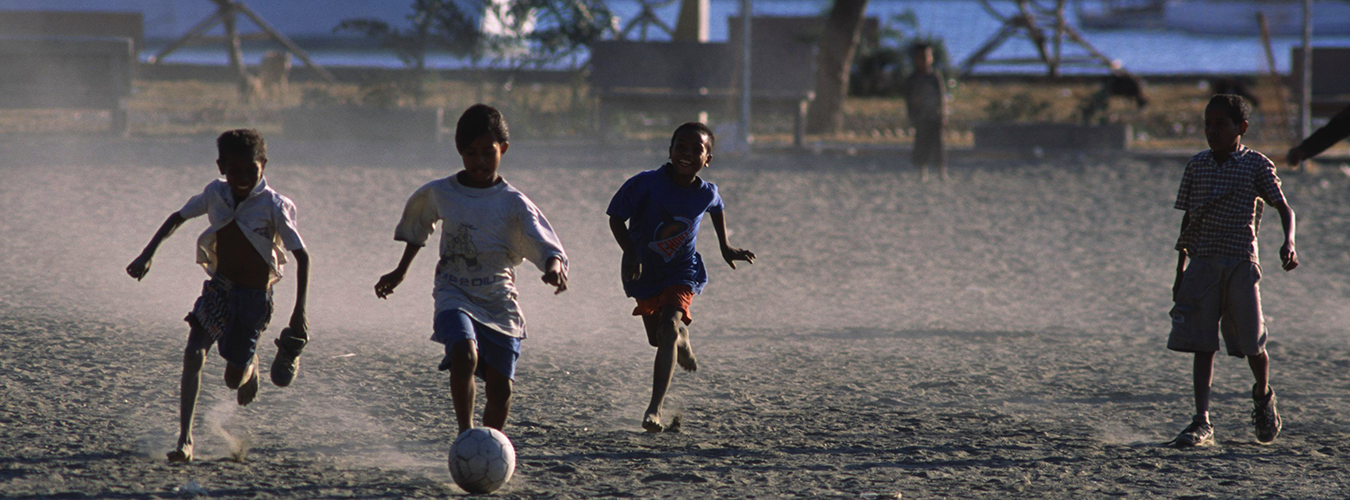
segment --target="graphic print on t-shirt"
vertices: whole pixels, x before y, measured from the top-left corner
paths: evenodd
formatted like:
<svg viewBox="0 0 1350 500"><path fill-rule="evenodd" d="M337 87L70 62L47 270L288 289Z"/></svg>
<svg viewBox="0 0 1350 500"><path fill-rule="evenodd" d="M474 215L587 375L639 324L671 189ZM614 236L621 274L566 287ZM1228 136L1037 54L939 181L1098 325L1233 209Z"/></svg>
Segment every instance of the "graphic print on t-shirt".
<svg viewBox="0 0 1350 500"><path fill-rule="evenodd" d="M442 265L456 265L456 270L462 272L471 272L481 270L481 265L478 260L478 251L469 234L469 229L477 229L469 224L460 224L457 233L450 235L442 260Z"/></svg>
<svg viewBox="0 0 1350 500"><path fill-rule="evenodd" d="M664 219L654 232L653 240L647 245L650 249L662 257L665 262L670 262L693 235L694 224L690 219L667 214Z"/></svg>

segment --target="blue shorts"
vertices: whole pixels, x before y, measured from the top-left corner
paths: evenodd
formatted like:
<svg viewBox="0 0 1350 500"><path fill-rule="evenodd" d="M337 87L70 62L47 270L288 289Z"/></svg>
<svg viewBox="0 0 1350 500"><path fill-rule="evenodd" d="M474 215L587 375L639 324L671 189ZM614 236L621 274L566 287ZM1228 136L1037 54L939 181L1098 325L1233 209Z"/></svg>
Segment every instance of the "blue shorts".
<svg viewBox="0 0 1350 500"><path fill-rule="evenodd" d="M193 310L185 319L191 327L186 350L209 350L213 344L219 345L218 352L230 365L239 368L247 367L255 356L258 339L269 323L273 312L272 294L270 289L262 290L238 286L222 278L217 277L205 282L202 295L198 298Z"/></svg>
<svg viewBox="0 0 1350 500"><path fill-rule="evenodd" d="M489 367L513 381L515 370L520 353L521 339L505 335L475 321L466 312L456 309L438 312L434 320L434 332L432 340L445 345L446 361L441 364L441 369L449 369L450 350L453 345L464 340L476 340L478 364L474 374L483 379L485 367Z"/></svg>

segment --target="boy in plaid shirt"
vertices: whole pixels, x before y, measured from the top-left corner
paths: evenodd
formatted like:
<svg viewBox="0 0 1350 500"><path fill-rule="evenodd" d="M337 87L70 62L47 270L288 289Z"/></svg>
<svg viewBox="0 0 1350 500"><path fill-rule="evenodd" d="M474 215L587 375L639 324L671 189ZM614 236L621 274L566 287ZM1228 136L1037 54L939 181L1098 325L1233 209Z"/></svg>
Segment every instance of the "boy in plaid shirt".
<svg viewBox="0 0 1350 500"><path fill-rule="evenodd" d="M1174 207L1185 211L1176 248L1180 253L1173 290L1172 328L1167 345L1170 350L1194 353L1194 384L1196 413L1191 424L1171 442L1182 447L1207 445L1213 443L1213 428L1208 417L1213 361L1222 335L1228 354L1247 359L1254 376L1252 421L1259 443L1271 443L1282 428L1274 392L1268 383L1269 358L1265 349L1266 333L1261 312L1258 282L1261 276L1256 239L1264 202L1279 212L1286 239L1280 252L1283 270L1292 271L1298 264L1295 248L1295 215L1283 196L1273 163L1260 153L1241 145L1241 137L1248 129L1249 106L1239 95L1221 94L1213 97L1205 109L1205 132L1210 149L1194 155L1187 164Z"/></svg>

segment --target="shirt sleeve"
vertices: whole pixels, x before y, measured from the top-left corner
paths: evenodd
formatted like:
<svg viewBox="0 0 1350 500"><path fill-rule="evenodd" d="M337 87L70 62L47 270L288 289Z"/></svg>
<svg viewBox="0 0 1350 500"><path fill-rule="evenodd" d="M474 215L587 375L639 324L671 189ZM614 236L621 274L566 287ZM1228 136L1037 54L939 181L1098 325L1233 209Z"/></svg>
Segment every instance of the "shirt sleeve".
<svg viewBox="0 0 1350 500"><path fill-rule="evenodd" d="M399 223L396 228L394 239L418 246L425 246L427 240L434 231L434 224L438 219L438 215L432 195L432 184L427 184L416 191L408 200Z"/></svg>
<svg viewBox="0 0 1350 500"><path fill-rule="evenodd" d="M1186 211L1191 209L1191 195L1192 173L1193 169L1194 159L1191 159L1186 165L1177 195L1174 207L1176 209Z"/></svg>
<svg viewBox="0 0 1350 500"><path fill-rule="evenodd" d="M712 194L712 198L706 211L710 213L721 213L724 209L724 203L720 195L719 190L716 185L710 183Z"/></svg>
<svg viewBox="0 0 1350 500"><path fill-rule="evenodd" d="M191 219L208 213L208 197L211 196L211 189L214 182L206 187L203 192L191 197L183 207L177 213L184 219Z"/></svg>
<svg viewBox="0 0 1350 500"><path fill-rule="evenodd" d="M515 219L518 223L512 245L515 251L536 265L540 271L546 271L546 265L549 259L556 257L560 259L564 270L568 269L568 260L559 238L540 209L527 199L522 199L522 205L517 211Z"/></svg>
<svg viewBox="0 0 1350 500"><path fill-rule="evenodd" d="M607 215L625 220L631 219L634 214L634 192L639 182L640 174L627 180L614 195L606 211Z"/></svg>
<svg viewBox="0 0 1350 500"><path fill-rule="evenodd" d="M305 250L305 244L298 231L295 203L282 196L281 203L275 208L273 220L277 233L285 249L290 251Z"/></svg>
<svg viewBox="0 0 1350 500"><path fill-rule="evenodd" d="M1265 166L1256 172L1254 182L1254 187L1259 197L1267 204L1273 207L1283 206L1286 202L1280 186L1280 181L1276 173L1275 165L1268 159L1265 159Z"/></svg>

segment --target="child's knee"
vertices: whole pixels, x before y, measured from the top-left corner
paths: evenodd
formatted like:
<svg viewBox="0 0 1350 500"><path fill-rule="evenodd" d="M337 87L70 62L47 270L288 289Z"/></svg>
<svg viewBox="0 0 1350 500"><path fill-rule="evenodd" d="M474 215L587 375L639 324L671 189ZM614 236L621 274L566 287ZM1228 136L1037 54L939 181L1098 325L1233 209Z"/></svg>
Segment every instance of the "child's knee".
<svg viewBox="0 0 1350 500"><path fill-rule="evenodd" d="M457 342L447 348L447 355L450 359L451 364L450 369L452 375L461 376L472 375L476 369L478 361L476 342L472 340L465 339Z"/></svg>
<svg viewBox="0 0 1350 500"><path fill-rule="evenodd" d="M184 353L184 367L185 371L200 371L204 365L207 353L205 349L195 348L187 348Z"/></svg>
<svg viewBox="0 0 1350 500"><path fill-rule="evenodd" d="M246 367L242 368L227 363L227 364L224 374L224 381L226 386L230 389L238 389L243 381L246 373L248 373Z"/></svg>

